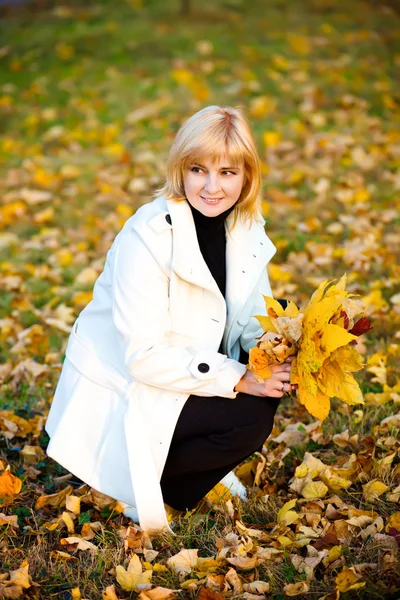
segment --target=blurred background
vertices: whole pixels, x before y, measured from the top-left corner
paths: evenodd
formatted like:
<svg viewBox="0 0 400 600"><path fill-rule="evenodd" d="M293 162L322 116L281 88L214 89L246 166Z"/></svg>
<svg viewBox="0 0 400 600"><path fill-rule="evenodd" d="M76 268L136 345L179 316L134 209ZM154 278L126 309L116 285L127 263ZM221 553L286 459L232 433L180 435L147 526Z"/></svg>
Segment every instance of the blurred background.
<svg viewBox="0 0 400 600"><path fill-rule="evenodd" d="M377 316L372 344L399 344L392 327L400 312L398 289L400 278L398 235L400 183L400 134L399 119L400 25L399 4L393 1L285 0L140 0L100 1L1 0L0 47L0 279L3 292L0 304L3 332L0 342L8 374L21 358L34 357L37 361L57 364L72 322L91 297L93 284L103 267L106 252L126 219L143 203L150 201L156 188L164 182L166 156L176 132L186 118L209 103L243 107L252 125L262 162L264 198L263 207L268 233L279 250L269 268L275 297L291 298L300 306L320 282L347 273L351 290L368 298L370 316Z"/></svg>
<svg viewBox="0 0 400 600"><path fill-rule="evenodd" d="M283 519L281 504L293 496L292 477L304 456L323 461L323 473L337 473L331 480L334 497L306 505L289 521L296 529L274 527L274 555L264 554L265 563L243 556L242 543L235 550L257 569L240 573L240 579L271 581L271 599L297 595L327 599L352 589L360 600L398 599L400 586L398 565L400 477L399 453L400 355L400 4L394 0L75 0L0 0L0 495L11 488L13 501L0 507L2 571L19 568L25 558L40 589L28 591L41 598L106 598L102 591L114 581L114 567L125 560L127 549L141 552L142 541L122 525L112 506L80 488L77 504L65 504L71 475L44 454L49 438L42 429L60 372L71 324L92 297L93 285L102 270L107 252L124 223L164 182L166 156L178 128L192 113L209 104L241 106L252 124L262 164L264 213L267 233L278 249L268 268L274 296L291 299L302 309L320 282L347 275L347 290L362 297L374 329L356 340L365 368L356 374L366 403L350 406L334 398L330 415L322 424L314 420L294 397L283 397L264 455L242 465L241 478L266 496L221 521L219 513L198 521L182 521L173 548L199 548L201 555L209 557L215 536L245 539L249 533L240 520L235 532L232 521L241 513L244 523L260 524L264 542L252 535L249 547L267 551L272 524ZM85 551L74 557L64 529L73 530L82 534L99 545L98 559ZM160 563L152 576L154 584L183 589L181 580ZM17 575L0 574L0 597L9 597L12 582L28 582L26 562ZM223 597L211 590L226 589L223 575L218 574L219 583L200 590L198 597ZM158 561L165 561L172 548L160 540ZM320 498L322 482L305 498ZM197 592L188 587L179 597L192 599Z"/></svg>

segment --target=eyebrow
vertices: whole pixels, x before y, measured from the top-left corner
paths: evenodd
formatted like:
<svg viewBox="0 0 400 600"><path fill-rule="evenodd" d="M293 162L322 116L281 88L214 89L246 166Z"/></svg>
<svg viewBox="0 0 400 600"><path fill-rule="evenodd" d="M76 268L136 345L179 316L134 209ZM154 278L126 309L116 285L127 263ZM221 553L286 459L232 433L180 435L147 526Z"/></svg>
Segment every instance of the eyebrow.
<svg viewBox="0 0 400 600"><path fill-rule="evenodd" d="M221 167L220 170L238 170L241 168L238 166L229 166L225 167ZM197 162L193 162L192 164L200 167L204 169L206 169L207 168L203 165Z"/></svg>

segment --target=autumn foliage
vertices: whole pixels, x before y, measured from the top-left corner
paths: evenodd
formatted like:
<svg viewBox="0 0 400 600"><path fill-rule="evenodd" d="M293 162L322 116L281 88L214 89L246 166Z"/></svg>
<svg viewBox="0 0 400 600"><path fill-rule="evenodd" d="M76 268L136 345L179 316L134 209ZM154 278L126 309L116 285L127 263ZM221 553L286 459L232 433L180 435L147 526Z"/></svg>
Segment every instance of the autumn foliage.
<svg viewBox="0 0 400 600"><path fill-rule="evenodd" d="M256 316L265 332L255 347L250 350L248 369L261 381L271 376L271 365L281 364L290 356L295 356L290 374L290 383L298 385L297 392L299 400L313 416L323 420L329 415L331 397L336 397L350 404L363 404L364 400L358 384L351 373L363 369L362 358L355 348L356 338L371 329L370 320L361 315L365 310L365 305L352 294L345 291L346 274L335 285L324 280L314 293L304 311L300 312L292 301L283 309L280 303L269 297L264 297L265 301L267 316Z"/></svg>

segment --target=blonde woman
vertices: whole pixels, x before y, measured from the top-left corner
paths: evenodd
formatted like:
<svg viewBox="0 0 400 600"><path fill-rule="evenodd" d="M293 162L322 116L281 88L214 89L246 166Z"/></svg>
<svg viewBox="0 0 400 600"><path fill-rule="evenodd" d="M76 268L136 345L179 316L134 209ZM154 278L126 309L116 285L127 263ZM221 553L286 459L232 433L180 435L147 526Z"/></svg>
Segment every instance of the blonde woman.
<svg viewBox="0 0 400 600"><path fill-rule="evenodd" d="M276 249L265 233L260 210L260 166L255 144L247 119L239 108L208 106L187 119L177 134L168 157L166 182L153 201L143 205L126 223L109 250L102 275L95 282L93 298L79 316L72 329L62 371L46 425L50 439L47 454L91 486L123 503L125 514L139 521L143 530L169 529L164 503L178 510L192 509L220 479L243 497L246 492L231 470L260 447L269 435L280 398L292 389L289 380L290 363L274 367L272 377L260 385L246 368L247 354L261 332L254 315L264 312L263 295L272 295L266 268Z"/></svg>

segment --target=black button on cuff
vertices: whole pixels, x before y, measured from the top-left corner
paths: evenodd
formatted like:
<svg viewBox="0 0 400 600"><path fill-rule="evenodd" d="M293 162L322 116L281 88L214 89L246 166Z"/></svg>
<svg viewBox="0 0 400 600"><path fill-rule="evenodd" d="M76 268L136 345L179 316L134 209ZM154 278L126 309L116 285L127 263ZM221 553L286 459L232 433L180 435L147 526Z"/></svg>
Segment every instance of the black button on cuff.
<svg viewBox="0 0 400 600"><path fill-rule="evenodd" d="M166 220L169 225L172 225L172 222L170 214L167 214L165 217Z"/></svg>
<svg viewBox="0 0 400 600"><path fill-rule="evenodd" d="M200 363L198 366L198 368L199 372L203 373L207 373L210 369L209 365L206 363Z"/></svg>

